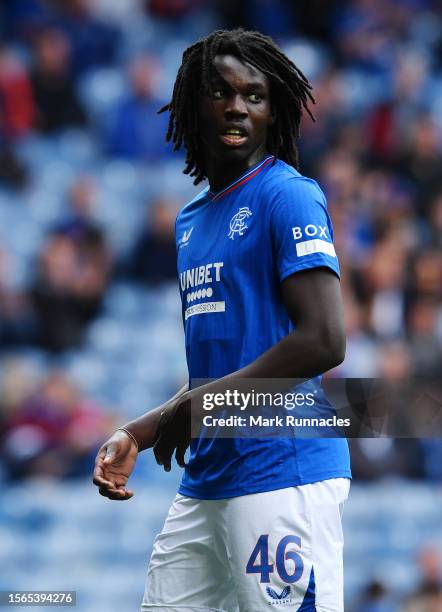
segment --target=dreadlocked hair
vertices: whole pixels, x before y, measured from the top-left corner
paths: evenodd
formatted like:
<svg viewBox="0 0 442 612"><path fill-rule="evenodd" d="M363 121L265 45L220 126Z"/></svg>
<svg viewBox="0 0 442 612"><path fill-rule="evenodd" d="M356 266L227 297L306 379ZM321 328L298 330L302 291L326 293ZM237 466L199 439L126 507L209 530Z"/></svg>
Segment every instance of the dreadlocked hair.
<svg viewBox="0 0 442 612"><path fill-rule="evenodd" d="M255 31L247 31L240 28L232 30L218 30L187 48L183 53L182 60L175 82L171 101L160 109L159 113L169 110L169 120L166 141L173 141L175 151L184 146L186 153L184 173L194 177L194 185L200 183L206 176L205 163L199 131L199 97L202 91L212 94L212 78L216 71L213 65L216 54L232 54L240 60L248 63L266 75L270 84L271 103L276 115L275 123L269 129L267 147L270 153L296 168L299 166L297 143L300 133L300 122L304 109L314 122L315 120L307 104L316 102L311 93L311 85L299 68L286 56L279 49L271 38Z"/></svg>

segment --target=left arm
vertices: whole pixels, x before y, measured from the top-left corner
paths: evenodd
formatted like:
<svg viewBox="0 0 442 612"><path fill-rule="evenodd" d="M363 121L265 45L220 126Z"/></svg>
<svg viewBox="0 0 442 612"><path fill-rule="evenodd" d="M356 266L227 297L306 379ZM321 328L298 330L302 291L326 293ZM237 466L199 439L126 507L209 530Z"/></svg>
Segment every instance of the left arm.
<svg viewBox="0 0 442 612"><path fill-rule="evenodd" d="M219 393L235 386L235 381L240 379L285 378L312 378L338 365L343 361L345 353L345 337L342 300L339 280L333 272L326 268L314 268L290 275L283 281L281 286L283 301L291 320L295 326L295 330L261 355L251 363L243 368L215 381L184 393L172 408L164 412L158 428L159 435L154 450L157 462L169 471L173 452L180 446L178 463L183 464L183 450L182 433L183 415L191 406L202 406L202 396L207 393ZM189 437L186 446L191 442Z"/></svg>
<svg viewBox="0 0 442 612"><path fill-rule="evenodd" d="M345 337L342 299L339 280L335 274L326 268L316 268L293 274L284 280L281 286L283 301L291 320L295 326L295 330L247 366L223 379L250 378L312 378L340 364L345 357Z"/></svg>

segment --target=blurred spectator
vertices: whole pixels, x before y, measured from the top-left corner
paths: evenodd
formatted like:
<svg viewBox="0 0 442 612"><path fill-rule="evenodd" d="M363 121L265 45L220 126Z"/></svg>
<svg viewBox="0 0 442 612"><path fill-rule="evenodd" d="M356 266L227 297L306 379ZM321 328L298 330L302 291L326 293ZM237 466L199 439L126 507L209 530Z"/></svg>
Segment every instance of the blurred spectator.
<svg viewBox="0 0 442 612"><path fill-rule="evenodd" d="M410 347L413 358L413 372L415 376L438 376L440 372L440 365L442 362L442 346L441 339L437 337L437 326L439 313L441 312L441 307L437 300L433 298L417 298L409 308L408 317L408 323L410 342Z"/></svg>
<svg viewBox="0 0 442 612"><path fill-rule="evenodd" d="M68 210L60 221L54 227L55 232L69 236L79 241L90 233L100 237L100 240L104 242L105 237L99 225L93 216L96 199L96 186L95 181L91 176L85 175L79 175L70 186L67 202L68 206Z"/></svg>
<svg viewBox="0 0 442 612"><path fill-rule="evenodd" d="M353 608L355 612L399 612L397 607L394 603L394 599L384 584L376 580L374 580L368 584L361 596L356 606Z"/></svg>
<svg viewBox="0 0 442 612"><path fill-rule="evenodd" d="M403 327L405 306L404 302L403 287L406 277L406 265L407 245L400 228L392 227L391 229L383 228L384 235L375 244L370 257L366 261L363 271L363 277L362 281L365 285L364 290L368 296L372 295L370 321L372 328L379 337L396 337L400 335Z"/></svg>
<svg viewBox="0 0 442 612"><path fill-rule="evenodd" d="M204 4L204 0L142 0L146 11L153 17L175 21L187 16L198 8Z"/></svg>
<svg viewBox="0 0 442 612"><path fill-rule="evenodd" d="M417 253L413 263L410 280L411 290L416 293L424 297L436 299L439 303L442 297L442 251L435 249L426 249Z"/></svg>
<svg viewBox="0 0 442 612"><path fill-rule="evenodd" d="M0 181L11 187L19 188L25 185L27 178L27 172L25 167L15 154L13 144L17 139L26 136L31 129L34 118L34 107L30 83L25 70L14 54L6 47L0 45Z"/></svg>
<svg viewBox="0 0 442 612"><path fill-rule="evenodd" d="M124 158L149 162L158 162L165 157L171 154L172 147L165 141L168 123L168 113L157 114L158 110L164 105L164 101L159 100L156 93L160 76L160 68L157 60L152 56L141 56L132 61L128 70L130 92L119 104L115 110L108 138L108 148L111 155Z"/></svg>
<svg viewBox="0 0 442 612"><path fill-rule="evenodd" d="M360 304L359 305L350 293L344 293L345 298L345 318L347 341L345 361L333 372L337 372L339 377L353 377L370 378L375 377L377 373L378 361L377 347L376 342L368 327L367 316L367 308Z"/></svg>
<svg viewBox="0 0 442 612"><path fill-rule="evenodd" d="M37 29L43 26L50 19L50 3L43 0L7 0L2 7L5 25L4 32L5 36L11 39L18 37L22 38L26 40L30 39Z"/></svg>
<svg viewBox="0 0 442 612"><path fill-rule="evenodd" d="M367 435L384 436L386 437L360 438L351 440L350 445L352 456L352 469L354 477L369 480L396 475L411 478L418 478L423 476L424 470L422 453L418 441L412 438L394 438L395 435L401 436L403 431L409 431L409 425L410 411L404 411L400 393L392 397L384 390L396 381L405 386L410 379L413 365L413 357L408 346L399 341L391 341L382 345L378 350L378 376L381 381L386 381L387 386L381 387L379 396L373 391L374 399L369 401L368 405L369 427Z"/></svg>
<svg viewBox="0 0 442 612"><path fill-rule="evenodd" d="M418 188L419 197L417 203L420 214L425 214L430 199L442 186L442 179L440 171L440 165L442 150L442 143L437 124L430 115L422 115L411 126L410 141L406 151L399 159L398 170L408 178L412 179Z"/></svg>
<svg viewBox="0 0 442 612"><path fill-rule="evenodd" d="M38 390L24 400L6 420L3 444L3 453L10 478L19 479L32 476L71 477L83 476L89 473L94 456L103 438L107 436L114 425L111 418L105 415L99 406L83 397L79 391L61 372L54 371L49 373Z"/></svg>
<svg viewBox="0 0 442 612"><path fill-rule="evenodd" d="M19 160L10 144L3 141L0 135L0 184L13 189L21 189L25 187L28 181L28 172L26 166Z"/></svg>
<svg viewBox="0 0 442 612"><path fill-rule="evenodd" d="M79 345L82 340L84 328L100 311L103 296L107 285L110 268L110 262L108 250L101 233L93 229L89 229L73 237L64 233L53 233L47 241L40 258L40 269L32 291L32 295L39 322L41 344L48 349L56 351Z"/></svg>
<svg viewBox="0 0 442 612"><path fill-rule="evenodd" d="M72 47L72 61L71 66L74 74L77 75L91 68L108 65L115 61L119 40L118 30L108 24L101 21L94 15L95 3L90 0L9 0L4 10L4 21L8 26L4 35L11 39L20 39L30 42L42 28L55 28L62 31L67 37Z"/></svg>
<svg viewBox="0 0 442 612"><path fill-rule="evenodd" d="M35 317L29 297L25 291L18 290L10 286L11 268L10 258L8 253L0 248L0 346L4 347L35 342L37 333Z"/></svg>
<svg viewBox="0 0 442 612"><path fill-rule="evenodd" d="M29 364L17 358L3 359L0 375L0 459L3 459L2 451L7 429L6 426L11 420L22 405L36 388L37 382L37 373Z"/></svg>
<svg viewBox="0 0 442 612"><path fill-rule="evenodd" d="M440 431L439 428L434 428L433 432L435 437L429 438L424 438L419 440L419 444L423 455L424 473L426 479L431 482L442 482L442 463L441 459L442 455L442 440L440 437L436 437L438 432ZM434 412L437 412L436 418L440 421L440 415L441 411L440 406L440 398L432 401ZM430 421L430 428L432 423Z"/></svg>
<svg viewBox="0 0 442 612"><path fill-rule="evenodd" d="M392 0L383 1L357 0L349 3L342 3L333 20L335 48L340 52L340 58L343 63L359 69L376 74L380 77L389 70L394 57L396 41L411 20L413 7L409 7L410 3L404 2L397 3Z"/></svg>
<svg viewBox="0 0 442 612"><path fill-rule="evenodd" d="M408 478L422 478L423 474L422 455L418 442L412 439L396 439L388 437L362 438L349 440L352 460L352 472L355 480L371 481L397 476Z"/></svg>
<svg viewBox="0 0 442 612"><path fill-rule="evenodd" d="M433 199L429 212L429 216L430 226L428 229L428 240L432 246L440 252L442 249L442 191Z"/></svg>
<svg viewBox="0 0 442 612"><path fill-rule="evenodd" d="M440 551L429 547L422 550L419 555L418 562L421 574L421 583L417 590L408 598L404 604L404 612L439 612L442 608L442 579Z"/></svg>
<svg viewBox="0 0 442 612"><path fill-rule="evenodd" d="M151 203L149 207L147 224L138 239L133 253L131 266L134 278L146 284L158 284L170 280L176 280L177 276L176 259L176 251L174 229L174 220L178 207L178 203L171 199L159 198Z"/></svg>
<svg viewBox="0 0 442 612"><path fill-rule="evenodd" d="M249 29L258 30L277 39L283 36L291 36L295 28L294 4L288 0L250 0L246 2L241 2L228 0L226 1L218 2L219 9L224 27L229 28L241 26Z"/></svg>
<svg viewBox="0 0 442 612"><path fill-rule="evenodd" d="M95 17L94 12L94 3L89 0L54 0L54 23L62 30L69 40L71 48L71 62L73 73L77 75L94 68L110 65L115 61L119 42L119 33L115 28Z"/></svg>
<svg viewBox="0 0 442 612"><path fill-rule="evenodd" d="M13 140L27 134L32 128L35 112L31 86L29 79L25 70L14 54L6 47L0 47L0 86L1 132L3 137L9 140Z"/></svg>
<svg viewBox="0 0 442 612"><path fill-rule="evenodd" d="M86 116L76 92L72 79L70 67L70 48L69 41L60 30L52 29L44 29L34 38L34 65L32 75L33 94L37 108L37 117L36 126L38 130L44 133L52 133L67 127L84 126L86 122Z"/></svg>
<svg viewBox="0 0 442 612"><path fill-rule="evenodd" d="M297 0L297 3L286 2L286 4L292 4L296 20L296 30L303 35L317 39L318 41L331 43L332 27L335 21L335 17L342 4L339 0Z"/></svg>

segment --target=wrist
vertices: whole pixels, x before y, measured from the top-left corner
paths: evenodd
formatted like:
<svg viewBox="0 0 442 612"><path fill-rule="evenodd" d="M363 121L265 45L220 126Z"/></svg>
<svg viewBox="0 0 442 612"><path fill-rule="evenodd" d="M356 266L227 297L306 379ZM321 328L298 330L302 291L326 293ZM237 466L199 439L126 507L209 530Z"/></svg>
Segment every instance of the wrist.
<svg viewBox="0 0 442 612"><path fill-rule="evenodd" d="M203 395L201 392L201 386L191 390L186 391L181 397L179 402L183 407L187 407L188 410L195 415L203 413L202 407L203 399Z"/></svg>
<svg viewBox="0 0 442 612"><path fill-rule="evenodd" d="M140 449L140 445L134 434L126 427L121 427L116 430L117 433L119 431L124 433L132 442L135 446L137 450L138 453Z"/></svg>
<svg viewBox="0 0 442 612"><path fill-rule="evenodd" d="M137 445L138 453L152 447L154 443L160 413L154 414L155 410L143 417L125 424L122 428L125 432Z"/></svg>

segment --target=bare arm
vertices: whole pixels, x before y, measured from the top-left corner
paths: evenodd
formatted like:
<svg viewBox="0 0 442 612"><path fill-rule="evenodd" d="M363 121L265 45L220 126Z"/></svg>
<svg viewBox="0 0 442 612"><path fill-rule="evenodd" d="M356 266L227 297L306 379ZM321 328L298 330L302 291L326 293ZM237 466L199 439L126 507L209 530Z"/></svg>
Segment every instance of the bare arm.
<svg viewBox="0 0 442 612"><path fill-rule="evenodd" d="M177 393L166 402L158 407L142 415L136 419L124 425L124 429L127 429L134 437L138 444L138 451L140 452L153 446L155 441L158 425L162 414L168 406L172 404L186 392L188 391L188 384L186 383Z"/></svg>
<svg viewBox="0 0 442 612"><path fill-rule="evenodd" d="M175 450L178 463L183 466L184 460L182 434L184 419L183 414L189 407L202 406L202 396L206 393L217 393L234 388L236 380L248 378L311 378L336 366L343 361L345 354L345 336L342 300L339 281L336 275L327 268L316 268L293 274L285 279L281 287L283 301L290 317L295 326L295 330L248 365L222 378L187 392L172 406L165 410L158 427L159 437L154 447L156 459L166 470L170 470L172 454Z"/></svg>
<svg viewBox="0 0 442 612"><path fill-rule="evenodd" d="M296 273L288 277L282 284L282 297L290 318L295 326L295 330L247 366L232 375L233 380L236 376L243 378L310 378L322 373L340 364L345 357L345 337L342 299L339 280L334 273L327 269L319 268Z"/></svg>
<svg viewBox="0 0 442 612"><path fill-rule="evenodd" d="M126 487L129 478L134 468L138 454L142 450L153 446L161 416L164 411L187 391L188 385L186 384L166 403L148 412L123 427L129 431L130 435L119 429L103 444L97 454L93 477L93 482L98 488L101 495L114 500L126 500L131 498L135 493ZM131 436L135 438L136 444Z"/></svg>

